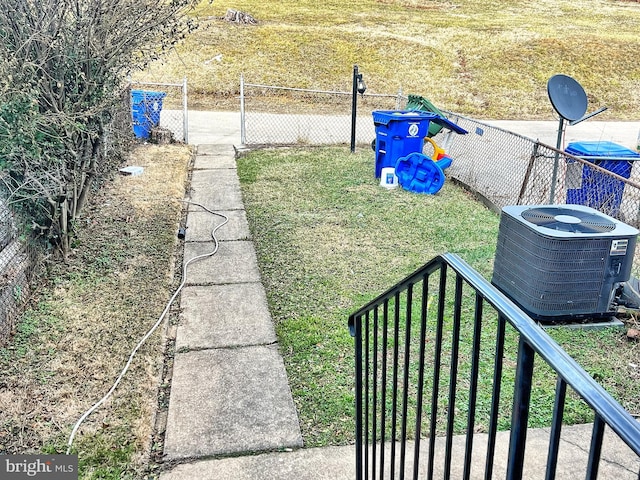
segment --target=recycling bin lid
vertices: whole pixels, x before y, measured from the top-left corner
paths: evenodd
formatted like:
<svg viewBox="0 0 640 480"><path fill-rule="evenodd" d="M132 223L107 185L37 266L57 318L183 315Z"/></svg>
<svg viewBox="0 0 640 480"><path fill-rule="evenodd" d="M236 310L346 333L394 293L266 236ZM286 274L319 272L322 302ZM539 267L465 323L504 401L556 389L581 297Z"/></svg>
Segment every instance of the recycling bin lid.
<svg viewBox="0 0 640 480"><path fill-rule="evenodd" d="M581 141L569 143L565 151L572 155L582 157L610 157L633 161L640 160L640 153L613 142L607 141Z"/></svg>
<svg viewBox="0 0 640 480"><path fill-rule="evenodd" d="M441 116L431 112L398 110L377 110L372 112L374 123L381 125L387 125L393 121L409 121L413 122L418 121L428 121L452 130L457 133L462 134L468 133L466 130L456 124Z"/></svg>

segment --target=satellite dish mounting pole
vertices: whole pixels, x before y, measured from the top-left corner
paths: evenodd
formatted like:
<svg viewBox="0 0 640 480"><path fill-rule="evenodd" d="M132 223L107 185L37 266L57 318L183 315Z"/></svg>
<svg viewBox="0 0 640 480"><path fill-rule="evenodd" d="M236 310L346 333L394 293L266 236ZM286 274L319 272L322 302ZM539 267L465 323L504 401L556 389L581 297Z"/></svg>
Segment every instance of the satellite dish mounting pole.
<svg viewBox="0 0 640 480"><path fill-rule="evenodd" d="M549 203L554 204L556 186L559 163L559 152L561 148L562 144L564 124L564 119L561 115L559 122L558 132L556 146L556 150L554 158L554 163L552 177L551 181Z"/></svg>

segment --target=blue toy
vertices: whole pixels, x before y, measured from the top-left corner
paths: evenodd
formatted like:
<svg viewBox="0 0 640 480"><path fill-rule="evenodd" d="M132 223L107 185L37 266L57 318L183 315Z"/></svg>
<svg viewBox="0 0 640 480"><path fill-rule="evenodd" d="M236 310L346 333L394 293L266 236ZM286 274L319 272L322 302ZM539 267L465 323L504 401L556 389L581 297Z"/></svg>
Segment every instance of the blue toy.
<svg viewBox="0 0 640 480"><path fill-rule="evenodd" d="M403 157L399 158L396 164L395 171L399 183L404 189L418 193L433 194L437 193L442 187L445 181L445 177L444 170L450 166L452 162L451 157L443 155L436 161L421 153L416 152Z"/></svg>

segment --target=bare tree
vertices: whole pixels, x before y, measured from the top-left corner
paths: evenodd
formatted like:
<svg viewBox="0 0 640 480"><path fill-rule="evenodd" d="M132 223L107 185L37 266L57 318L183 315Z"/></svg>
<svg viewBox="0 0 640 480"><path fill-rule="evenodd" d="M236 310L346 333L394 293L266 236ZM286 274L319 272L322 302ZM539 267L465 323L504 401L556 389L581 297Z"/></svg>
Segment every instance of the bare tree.
<svg viewBox="0 0 640 480"><path fill-rule="evenodd" d="M197 26L189 13L199 1L195 0L4 0L0 13L0 180L10 201L29 215L35 228L67 252L74 222L82 210L95 179L119 161L127 144L117 141L119 131L114 122L125 104L122 100L126 76L136 69L140 69L177 43Z"/></svg>

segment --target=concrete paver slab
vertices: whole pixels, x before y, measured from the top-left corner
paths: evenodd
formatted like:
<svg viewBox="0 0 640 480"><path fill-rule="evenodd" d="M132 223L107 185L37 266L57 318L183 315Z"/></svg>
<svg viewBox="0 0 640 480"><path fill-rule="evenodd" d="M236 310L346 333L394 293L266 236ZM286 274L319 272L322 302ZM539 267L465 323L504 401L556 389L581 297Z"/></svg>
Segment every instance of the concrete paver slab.
<svg viewBox="0 0 640 480"><path fill-rule="evenodd" d="M223 186L225 187L212 186L205 188L200 187L192 190L190 197L190 201L200 204L212 210L233 210L243 208L242 194L239 185ZM190 205L188 210L192 211L198 209L198 206Z"/></svg>
<svg viewBox="0 0 640 480"><path fill-rule="evenodd" d="M186 226L187 227L185 240L188 242L199 242L212 241L211 233L216 227L224 222L224 218L199 209L201 211L193 211L188 214ZM228 221L225 225L218 229L215 233L219 241L236 240L246 240L251 238L248 224L246 214L244 210L225 210L223 211L215 211L228 217Z"/></svg>
<svg viewBox="0 0 640 480"><path fill-rule="evenodd" d="M205 169L236 169L236 164L235 157L230 155L197 155L195 159L194 165L194 169L198 170Z"/></svg>
<svg viewBox="0 0 640 480"><path fill-rule="evenodd" d="M178 351L185 349L198 349L272 344L277 341L271 317L269 313L264 289L261 283L185 287L181 295L181 308L180 323L177 330L176 347Z"/></svg>
<svg viewBox="0 0 640 480"><path fill-rule="evenodd" d="M208 456L236 454L302 447L302 440L297 417L282 359L276 346L255 346L232 349L217 349L180 353L175 356L164 452L167 460L175 460Z"/></svg>
<svg viewBox="0 0 640 480"><path fill-rule="evenodd" d="M187 275L187 285L196 285L261 282L261 279L257 263L257 258L251 241L231 241L229 242L220 242L219 250L215 255L202 258L189 265ZM197 256L209 254L213 249L213 242L205 243L186 243L184 249L184 258L185 262Z"/></svg>
<svg viewBox="0 0 640 480"><path fill-rule="evenodd" d="M231 169L215 169L211 170L194 170L192 177L189 201L198 203L212 210L224 209L229 210L244 209L240 187L240 183L235 170ZM188 210L195 211L200 210L198 206L190 205Z"/></svg>
<svg viewBox="0 0 640 480"><path fill-rule="evenodd" d="M556 479L576 480L585 478L592 425L563 426L556 472ZM522 480L540 480L545 479L550 429L528 429ZM633 456L628 448L608 437L606 447L603 451L599 478L615 478L619 480L635 480L640 465L636 464L635 477L632 473ZM497 434L493 474L493 478L506 478L510 432L504 431ZM475 434L473 442L471 479L482 479L486 457L488 434ZM466 436L454 436L452 448L452 456L455 460L464 458ZM443 472L445 445L444 439L438 438L435 456L438 472ZM626 461L621 464L609 462L610 455L615 455L615 448L626 448L627 456ZM452 467L452 478L463 478L463 461L454 461ZM427 458L427 442L421 445L421 458ZM421 472L427 471L421 463ZM616 446L612 451L610 446Z"/></svg>
<svg viewBox="0 0 640 480"><path fill-rule="evenodd" d="M622 480L638 480L640 473L640 459L611 429L607 427L604 434L598 478ZM562 472L568 472L572 465L576 467L586 468L587 461L585 453L589 450L592 434L593 424L584 424L586 425L562 426L562 441L561 448L567 448L569 452L574 452L571 456L565 454L558 462L564 465L559 465L557 478L569 478L562 475ZM549 429L542 429L543 438L548 438Z"/></svg>
<svg viewBox="0 0 640 480"><path fill-rule="evenodd" d="M219 144L201 144L197 146L196 153L199 156L221 156L219 155L235 157L235 150L234 145L229 143L227 144L217 143Z"/></svg>
<svg viewBox="0 0 640 480"><path fill-rule="evenodd" d="M240 184L236 169L218 168L220 169L197 170L192 172L191 185L192 189L204 188L208 189L218 187L218 188L236 185Z"/></svg>
<svg viewBox="0 0 640 480"><path fill-rule="evenodd" d="M194 479L207 480L221 479L230 480L303 480L307 479L322 480L350 480L355 478L355 446L350 446L307 449L285 452L216 460L206 460L188 464L179 465L160 476L160 480L190 480Z"/></svg>
<svg viewBox="0 0 640 480"><path fill-rule="evenodd" d="M205 111L191 110L188 112L189 118L189 143L196 145L210 145L214 144L227 145L239 145L241 142L241 130L240 111L228 112L215 112Z"/></svg>

